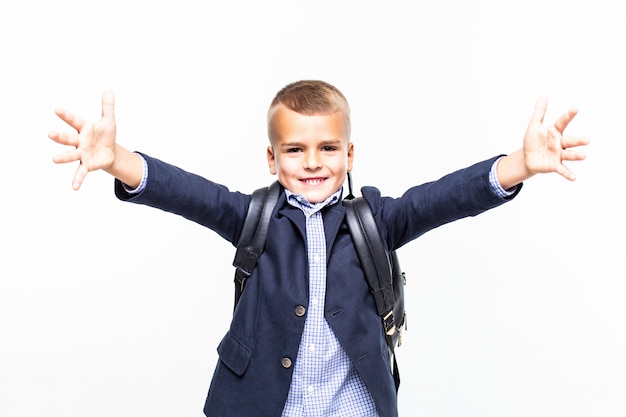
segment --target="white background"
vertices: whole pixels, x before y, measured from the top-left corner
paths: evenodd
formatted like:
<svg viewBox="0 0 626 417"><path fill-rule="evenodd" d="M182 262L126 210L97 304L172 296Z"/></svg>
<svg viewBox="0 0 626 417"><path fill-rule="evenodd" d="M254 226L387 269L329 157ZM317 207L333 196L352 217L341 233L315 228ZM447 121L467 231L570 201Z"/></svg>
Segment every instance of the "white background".
<svg viewBox="0 0 626 417"><path fill-rule="evenodd" d="M398 352L403 381L399 397L401 416L569 416L626 416L626 361L623 178L626 17L618 1L519 0L515 1L292 1L170 2L123 0L100 2L58 0L53 2L4 0L0 4L0 177L4 183L0 210L0 417L199 416L217 357L215 349L227 327L232 309L233 247L212 232L176 216L115 200L112 179L103 173L91 173L78 193L70 188L75 165L57 166L50 159L64 148L46 138L48 130L65 128L52 111L59 105L93 120L99 117L101 92L108 87L116 93L119 142L240 190L248 192L273 180L266 166L265 112L274 93L286 83L305 78L323 79L341 88L352 105L355 186L377 185L387 196L499 153L517 150L538 95L549 98L548 123L572 105L581 110L566 132L591 137L587 161L568 164L579 176L573 184L553 174L532 178L514 202L486 214L437 229L400 250L407 276L408 331Z"/></svg>

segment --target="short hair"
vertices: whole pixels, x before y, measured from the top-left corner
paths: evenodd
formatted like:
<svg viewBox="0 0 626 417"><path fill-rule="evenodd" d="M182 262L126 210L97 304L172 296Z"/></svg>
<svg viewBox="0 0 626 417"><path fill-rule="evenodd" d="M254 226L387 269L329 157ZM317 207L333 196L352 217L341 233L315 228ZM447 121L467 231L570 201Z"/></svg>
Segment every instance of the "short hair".
<svg viewBox="0 0 626 417"><path fill-rule="evenodd" d="M268 122L272 113L271 109L280 104L293 111L308 116L328 115L340 111L344 113L349 133L350 129L350 108L346 98L341 91L332 85L326 82L318 80L300 80L287 85L277 92L269 107L268 116Z"/></svg>

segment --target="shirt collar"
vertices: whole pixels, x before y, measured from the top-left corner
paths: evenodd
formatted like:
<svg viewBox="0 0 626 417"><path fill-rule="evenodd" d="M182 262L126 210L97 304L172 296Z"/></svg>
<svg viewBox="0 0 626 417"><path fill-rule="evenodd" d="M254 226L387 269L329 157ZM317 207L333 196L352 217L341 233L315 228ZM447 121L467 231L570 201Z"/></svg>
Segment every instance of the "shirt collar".
<svg viewBox="0 0 626 417"><path fill-rule="evenodd" d="M293 206L301 209L305 212L311 214L316 212L327 206L334 204L341 199L342 191L342 187L340 189L327 198L325 201L317 203L312 204L308 202L304 196L300 194L296 194L286 189L285 190L286 197L289 204Z"/></svg>

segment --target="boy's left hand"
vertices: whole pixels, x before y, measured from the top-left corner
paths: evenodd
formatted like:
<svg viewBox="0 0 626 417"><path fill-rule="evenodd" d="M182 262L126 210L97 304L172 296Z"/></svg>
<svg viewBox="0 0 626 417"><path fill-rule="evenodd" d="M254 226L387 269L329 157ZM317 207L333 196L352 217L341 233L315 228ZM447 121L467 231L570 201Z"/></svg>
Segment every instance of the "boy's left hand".
<svg viewBox="0 0 626 417"><path fill-rule="evenodd" d="M543 122L547 107L547 101L546 97L540 97L535 104L535 108L524 137L523 148L523 156L526 169L530 175L541 173L556 172L571 182L577 178L572 171L564 165L562 161L570 161L583 160L586 156L584 152L569 149L589 144L588 138L564 136L565 129L578 112L577 108L571 108L560 116L552 126L548 127L544 126Z"/></svg>

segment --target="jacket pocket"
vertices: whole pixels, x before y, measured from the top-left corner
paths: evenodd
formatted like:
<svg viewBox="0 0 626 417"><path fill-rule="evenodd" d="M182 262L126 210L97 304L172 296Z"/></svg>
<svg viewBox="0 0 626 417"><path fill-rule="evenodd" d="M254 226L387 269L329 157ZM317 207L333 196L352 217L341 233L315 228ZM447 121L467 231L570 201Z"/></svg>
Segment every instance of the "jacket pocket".
<svg viewBox="0 0 626 417"><path fill-rule="evenodd" d="M217 349L220 360L232 371L239 376L243 375L247 368L250 362L252 354L252 350L247 346L237 340L228 332L220 343Z"/></svg>

